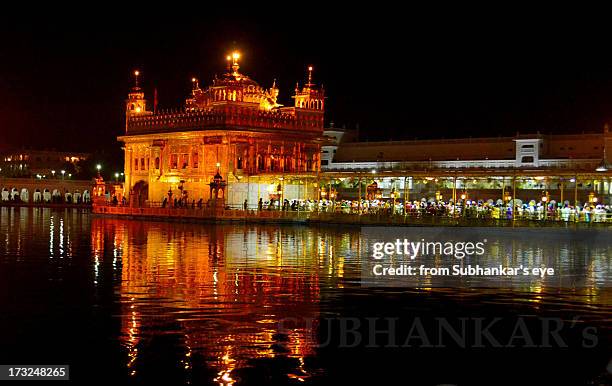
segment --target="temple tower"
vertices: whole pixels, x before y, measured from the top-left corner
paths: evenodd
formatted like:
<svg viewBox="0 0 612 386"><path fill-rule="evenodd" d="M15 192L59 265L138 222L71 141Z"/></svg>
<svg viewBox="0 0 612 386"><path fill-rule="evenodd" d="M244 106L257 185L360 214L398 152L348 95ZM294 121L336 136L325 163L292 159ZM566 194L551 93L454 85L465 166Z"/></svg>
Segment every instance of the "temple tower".
<svg viewBox="0 0 612 386"><path fill-rule="evenodd" d="M147 112L146 107L146 102L144 92L139 86L139 77L140 73L137 69L134 73L135 81L134 85L128 94L128 98L126 101L126 130L127 128L127 121L130 117L144 114Z"/></svg>

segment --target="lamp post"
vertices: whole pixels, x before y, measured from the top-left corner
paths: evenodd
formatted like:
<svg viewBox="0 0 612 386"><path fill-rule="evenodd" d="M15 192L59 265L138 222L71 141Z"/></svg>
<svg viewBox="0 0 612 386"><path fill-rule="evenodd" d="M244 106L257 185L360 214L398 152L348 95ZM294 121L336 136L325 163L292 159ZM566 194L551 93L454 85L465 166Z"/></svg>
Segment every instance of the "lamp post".
<svg viewBox="0 0 612 386"><path fill-rule="evenodd" d="M65 174L66 173L65 170L61 170L62 178L62 180L64 180Z"/></svg>
<svg viewBox="0 0 612 386"><path fill-rule="evenodd" d="M54 170L51 171L53 177L54 179L56 171Z"/></svg>
<svg viewBox="0 0 612 386"><path fill-rule="evenodd" d="M100 172L101 172L101 168L102 168L101 164L97 164L96 166L98 178L101 177Z"/></svg>
<svg viewBox="0 0 612 386"><path fill-rule="evenodd" d="M543 203L544 208L544 220L548 219L547 218L548 204L549 198L549 194L547 190L543 195L541 199Z"/></svg>
<svg viewBox="0 0 612 386"><path fill-rule="evenodd" d="M460 197L462 200L462 217L466 217L467 206L467 202L466 201L468 197L466 189L460 196Z"/></svg>

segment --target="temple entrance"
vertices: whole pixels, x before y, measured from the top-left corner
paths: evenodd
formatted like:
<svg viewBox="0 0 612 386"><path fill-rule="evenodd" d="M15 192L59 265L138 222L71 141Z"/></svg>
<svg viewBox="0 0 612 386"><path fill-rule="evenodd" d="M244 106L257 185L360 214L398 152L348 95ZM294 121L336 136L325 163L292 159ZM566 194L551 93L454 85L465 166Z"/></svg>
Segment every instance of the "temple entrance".
<svg viewBox="0 0 612 386"><path fill-rule="evenodd" d="M132 190L131 200L130 201L133 206L143 206L148 199L148 183L143 180L139 180L134 186Z"/></svg>

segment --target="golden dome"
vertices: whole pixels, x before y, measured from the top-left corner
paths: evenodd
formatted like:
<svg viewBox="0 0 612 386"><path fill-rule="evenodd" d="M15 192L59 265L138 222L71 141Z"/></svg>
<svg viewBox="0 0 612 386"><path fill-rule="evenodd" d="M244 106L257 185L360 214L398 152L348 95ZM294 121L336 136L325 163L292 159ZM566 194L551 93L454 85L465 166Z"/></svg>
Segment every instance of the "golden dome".
<svg viewBox="0 0 612 386"><path fill-rule="evenodd" d="M227 56L228 64L228 70L219 78L215 77L211 86L203 90L194 88L192 92L192 98L187 100L187 107L191 109L211 109L216 106L230 104L235 104L250 108L264 110L268 111L282 106L277 103L279 91L274 82L271 88L265 89L252 79L246 75L239 72L239 62L240 54L236 52Z"/></svg>

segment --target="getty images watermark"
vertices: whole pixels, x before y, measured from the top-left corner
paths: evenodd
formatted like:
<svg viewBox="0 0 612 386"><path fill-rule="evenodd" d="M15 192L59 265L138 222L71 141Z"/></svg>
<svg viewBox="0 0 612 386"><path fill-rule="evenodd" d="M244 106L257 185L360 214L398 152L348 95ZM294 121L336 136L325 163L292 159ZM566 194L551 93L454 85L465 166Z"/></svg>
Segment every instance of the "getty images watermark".
<svg viewBox="0 0 612 386"><path fill-rule="evenodd" d="M598 347L599 343L597 327L585 325L578 316L570 320L554 317L458 317L454 318L440 317L413 317L409 318L391 317L343 317L318 319L290 317L278 321L278 333L290 335L298 331L310 332L309 343L312 347L319 348L333 347L344 348L456 348L472 349L497 348L503 349L520 348L575 348L590 349Z"/></svg>
<svg viewBox="0 0 612 386"><path fill-rule="evenodd" d="M454 258L460 260L466 257L477 256L482 256L486 253L484 247L488 241L487 238L477 242L428 241L423 239L415 241L404 238L389 242L380 241L372 243L372 256L374 260L381 260L392 257L404 257L413 261L420 256L427 256L434 255ZM428 267L423 264L415 266L407 264L402 264L386 267L382 262L373 265L372 272L375 276L411 276L416 275L451 276L471 276L475 275L490 276L498 276L535 275L543 278L554 274L554 268L548 267L526 267L522 265L514 266L505 266L501 264L494 266L469 265L454 264L450 267Z"/></svg>
<svg viewBox="0 0 612 386"><path fill-rule="evenodd" d="M361 286L367 286L430 288L437 287L504 287L521 289L533 287L583 287L593 282L593 270L589 271L585 267L606 264L602 259L610 248L608 236L597 232L586 234L570 230L553 233L545 229L516 228L506 229L502 228L386 227L363 227L360 247L358 253L361 269ZM582 245L589 247L589 252L577 260L568 258L566 251L573 250L579 253Z"/></svg>

